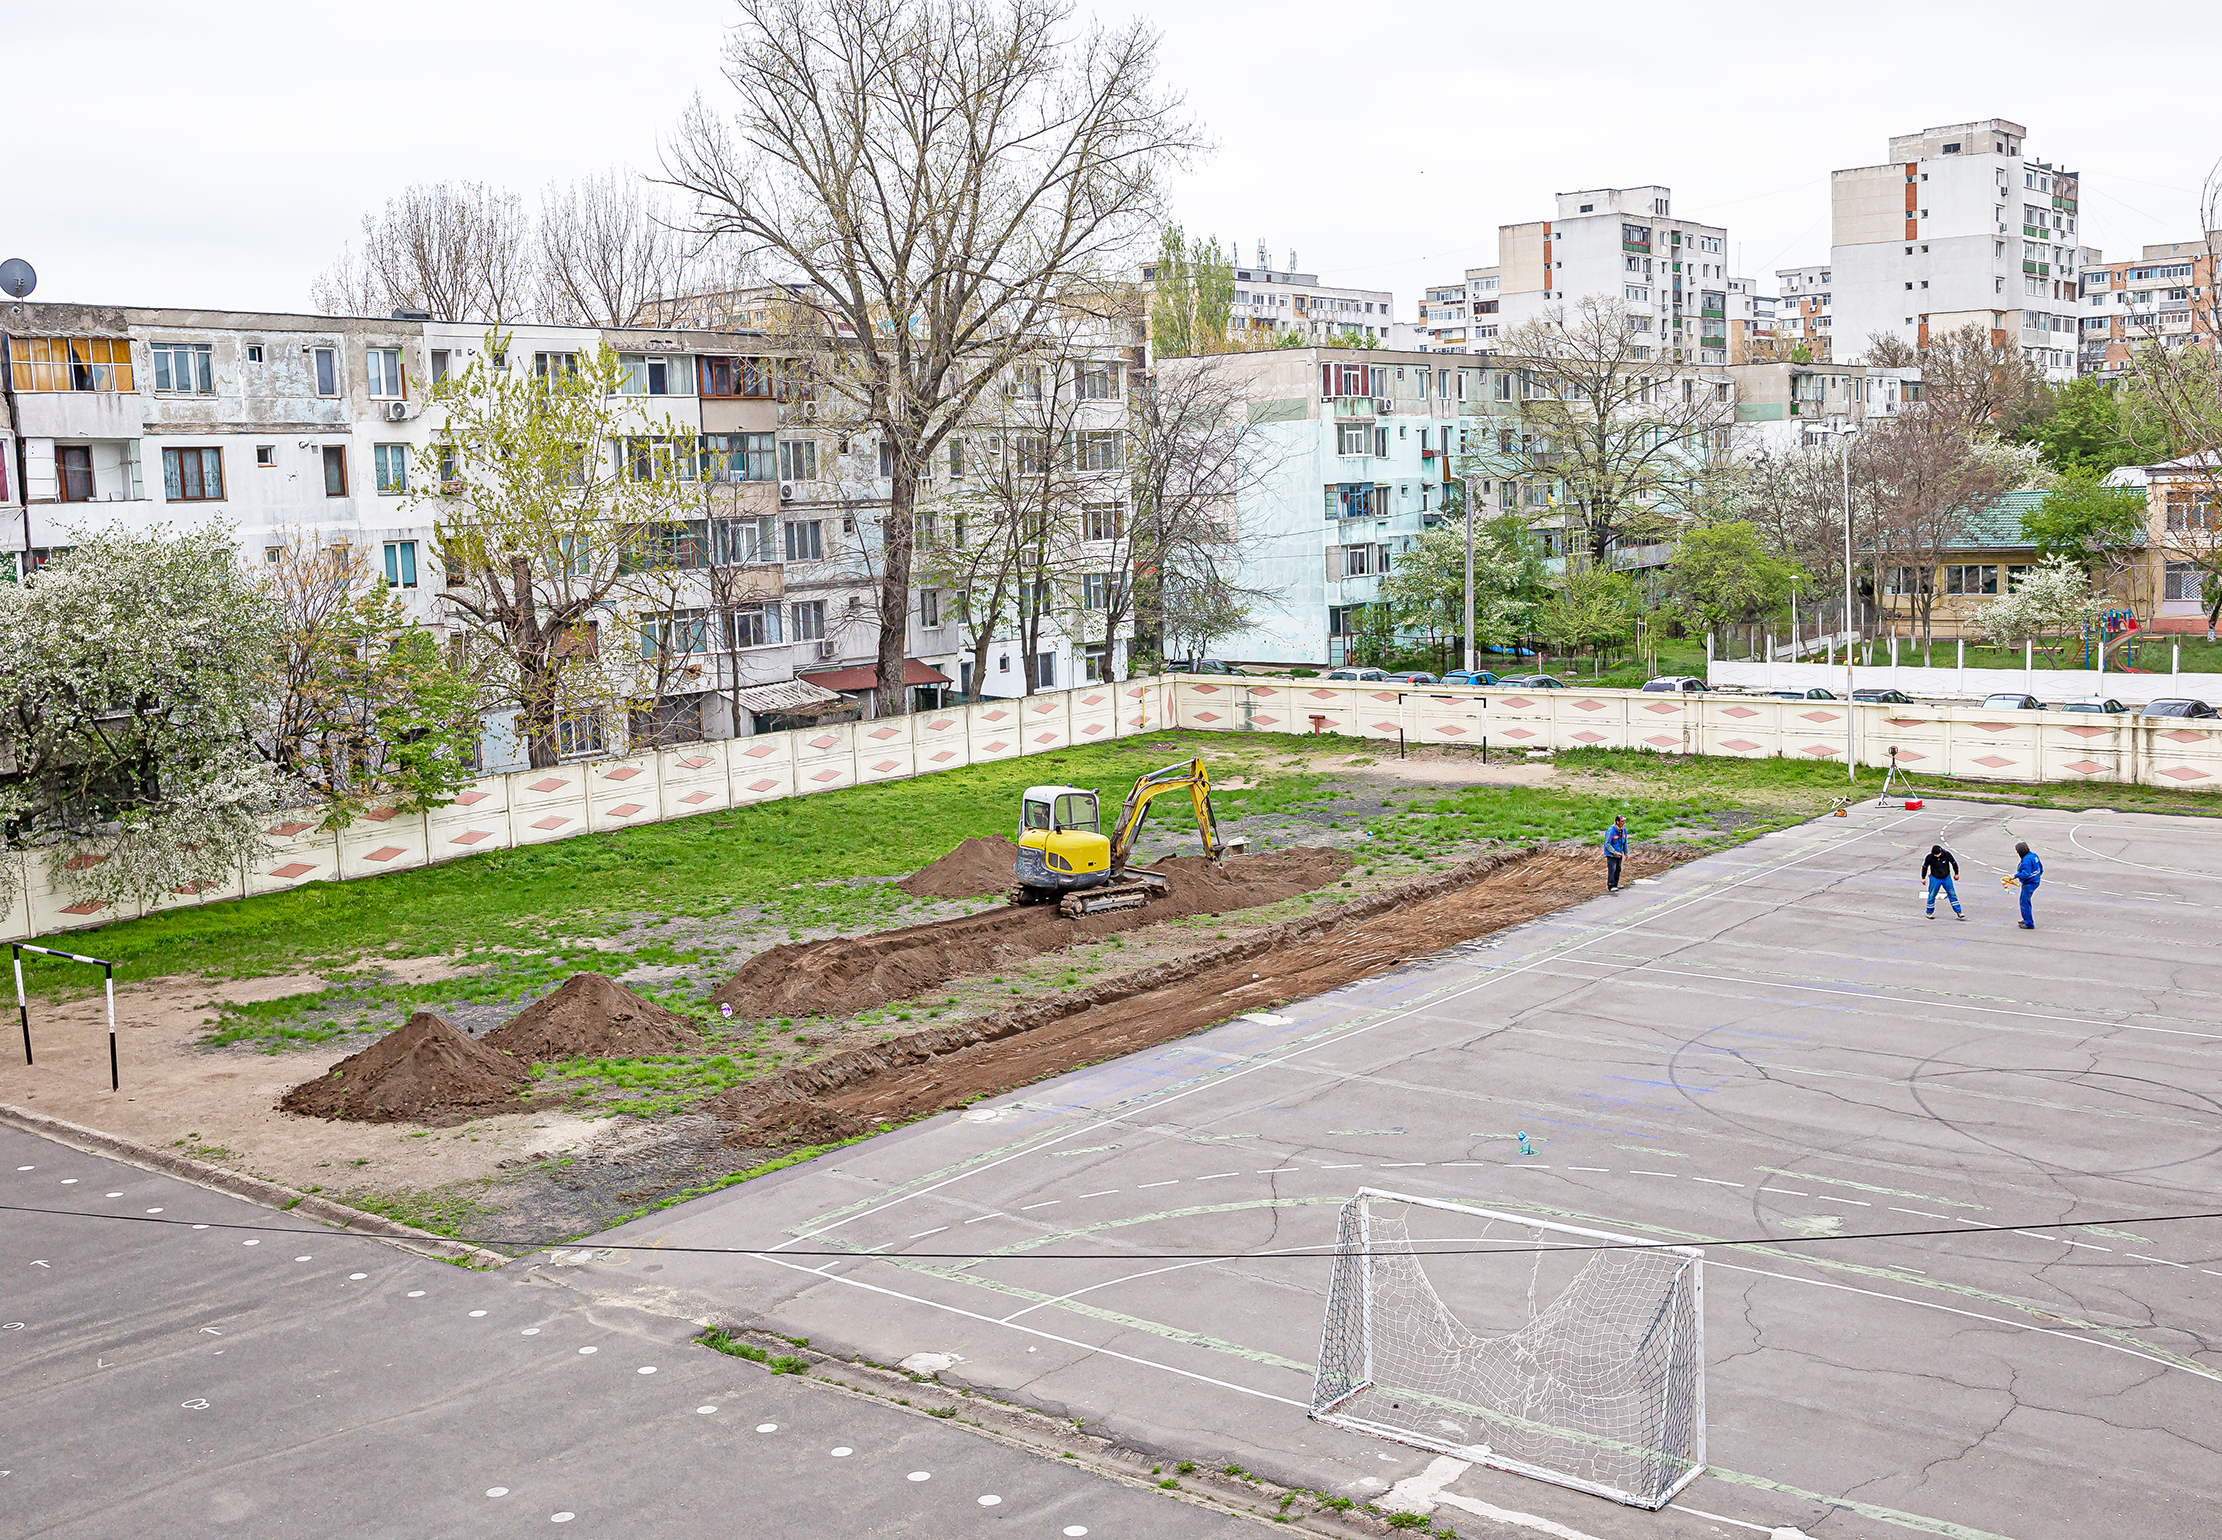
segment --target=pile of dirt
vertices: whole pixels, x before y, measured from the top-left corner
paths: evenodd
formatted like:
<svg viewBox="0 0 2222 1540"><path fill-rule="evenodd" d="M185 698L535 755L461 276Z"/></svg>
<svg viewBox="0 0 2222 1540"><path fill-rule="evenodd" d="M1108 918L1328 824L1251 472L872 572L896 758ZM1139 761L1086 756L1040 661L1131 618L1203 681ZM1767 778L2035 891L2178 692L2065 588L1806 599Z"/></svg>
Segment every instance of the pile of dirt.
<svg viewBox="0 0 2222 1540"><path fill-rule="evenodd" d="M1212 863L1198 855L1161 860L1150 869L1168 877L1167 893L1144 906L1071 921L1050 904L1004 908L865 936L782 944L757 955L712 995L712 1005L730 1003L739 1019L843 1017L903 999L968 974L985 973L1107 934L1198 914L1218 914L1270 904L1336 882L1352 863L1348 852L1322 848L1300 848Z"/></svg>
<svg viewBox="0 0 2222 1540"><path fill-rule="evenodd" d="M773 1082L735 1088L710 1102L709 1109L747 1124L803 1126L807 1107L821 1110L843 1126L871 1127L961 1106L1073 1069L1176 1039L1248 1012L1270 1010L1580 902L1601 890L1601 868L1593 849L1555 846L1481 859L1451 873L1370 895L1340 913L1300 917L1248 937L1062 998L1032 1003L990 1018L915 1032L788 1071ZM1684 853L1653 845L1630 855L1628 874L1641 877L1674 865Z"/></svg>
<svg viewBox="0 0 2222 1540"><path fill-rule="evenodd" d="M829 1145L872 1132L877 1125L858 1114L837 1110L805 1101L779 1101L756 1116L749 1127L726 1140L729 1145L755 1145L769 1148L792 1145Z"/></svg>
<svg viewBox="0 0 2222 1540"><path fill-rule="evenodd" d="M976 837L964 841L947 854L897 882L896 886L912 896L951 899L1006 894L1014 884L1017 847L1010 839L999 837Z"/></svg>
<svg viewBox="0 0 2222 1540"><path fill-rule="evenodd" d="M414 1121L443 1126L491 1112L527 1110L518 1093L531 1083L528 1068L521 1059L468 1037L436 1012L418 1011L402 1026L320 1076L289 1091L278 1104L280 1110L316 1117L368 1122Z"/></svg>
<svg viewBox="0 0 2222 1540"><path fill-rule="evenodd" d="M620 1058L662 1054L699 1046L700 1034L688 1018L654 1003L603 975L580 972L549 995L535 1002L481 1039L484 1045L532 1063L577 1058Z"/></svg>

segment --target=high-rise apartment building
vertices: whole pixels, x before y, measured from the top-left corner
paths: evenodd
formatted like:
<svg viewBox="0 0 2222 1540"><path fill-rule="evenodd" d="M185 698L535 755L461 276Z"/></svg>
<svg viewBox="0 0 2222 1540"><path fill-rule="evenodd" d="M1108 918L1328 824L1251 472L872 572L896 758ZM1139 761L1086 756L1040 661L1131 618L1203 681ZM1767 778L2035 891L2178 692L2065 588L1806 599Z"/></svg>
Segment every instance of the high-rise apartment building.
<svg viewBox="0 0 2222 1540"><path fill-rule="evenodd" d="M1833 354L1840 360L1863 356L1874 334L1889 334L1919 348L1928 338L1975 324L1989 331L1995 348L2017 347L2052 378L2072 377L2076 354L2079 177L2026 154L2022 125L1992 118L1892 137L1886 163L1835 171L1832 176Z"/></svg>
<svg viewBox="0 0 2222 1540"><path fill-rule="evenodd" d="M2079 328L2079 373L2117 379L2128 370L2132 354L2139 345L2156 342L2167 347L2213 346L2216 304L2214 244L2206 239L2145 245L2137 260L2106 263L2096 250L2085 248L2081 282L2083 310Z"/></svg>
<svg viewBox="0 0 2222 1540"><path fill-rule="evenodd" d="M1233 269L1234 293L1227 327L1230 339L1254 345L1272 345L1276 339L1293 335L1318 344L1344 334L1356 334L1371 344L1386 336L1391 325L1394 292L1322 285L1317 274L1293 271L1293 250L1290 268L1270 268L1263 259L1256 266ZM1153 262L1140 269L1145 298L1153 294L1157 267ZM1262 241L1257 252L1261 260L1268 255Z"/></svg>
<svg viewBox="0 0 2222 1540"><path fill-rule="evenodd" d="M1776 270L1780 301L1777 319L1777 337L1792 354L1802 349L1808 362L1830 362L1834 320L1832 271L1826 264Z"/></svg>
<svg viewBox="0 0 2222 1540"><path fill-rule="evenodd" d="M1499 298L1497 269L1490 267L1468 267L1465 282L1436 284L1420 303L1419 330L1427 335L1423 346L1436 353L1487 353L1493 345L1501 317L1497 312Z"/></svg>

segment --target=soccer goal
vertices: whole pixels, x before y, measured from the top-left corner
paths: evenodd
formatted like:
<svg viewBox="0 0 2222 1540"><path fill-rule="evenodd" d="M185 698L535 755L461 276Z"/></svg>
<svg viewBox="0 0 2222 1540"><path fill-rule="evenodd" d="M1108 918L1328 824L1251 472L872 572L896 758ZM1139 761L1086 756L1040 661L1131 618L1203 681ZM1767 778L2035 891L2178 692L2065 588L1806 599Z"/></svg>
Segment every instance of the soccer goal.
<svg viewBox="0 0 2222 1540"><path fill-rule="evenodd" d="M1310 1415L1318 1420L1600 1495L1656 1510L1701 1473L1704 1463L1702 1252L1460 1204L1362 1188L1340 1211L1335 1258Z"/></svg>

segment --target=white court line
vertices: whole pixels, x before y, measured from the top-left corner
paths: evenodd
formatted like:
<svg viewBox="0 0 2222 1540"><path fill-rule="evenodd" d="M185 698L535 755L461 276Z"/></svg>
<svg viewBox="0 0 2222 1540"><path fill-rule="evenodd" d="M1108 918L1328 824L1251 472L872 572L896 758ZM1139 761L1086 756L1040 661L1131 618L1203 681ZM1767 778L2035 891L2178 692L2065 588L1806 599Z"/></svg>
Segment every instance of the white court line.
<svg viewBox="0 0 2222 1540"><path fill-rule="evenodd" d="M1286 1166L1278 1168L1265 1168L1256 1171L1252 1174L1281 1174L1297 1172L1302 1168L1291 1166Z"/></svg>
<svg viewBox="0 0 2222 1540"><path fill-rule="evenodd" d="M2212 880L2220 873L2201 872L2137 862L2099 852L2084 844L2078 837L2085 824L2076 824L2069 831L2070 842L2078 848L2098 859L2150 871L2201 879ZM2159 897L2182 902L2175 894L2159 894L2138 896Z"/></svg>
<svg viewBox="0 0 2222 1540"><path fill-rule="evenodd" d="M2160 1263L2162 1265L2188 1270L2193 1270L2190 1264L2185 1264L2155 1257L2147 1256L2141 1254L2123 1253L2124 1256L2143 1261Z"/></svg>
<svg viewBox="0 0 2222 1540"><path fill-rule="evenodd" d="M1673 1511L1682 1512L1712 1522L1721 1523L1770 1535L1776 1532L1774 1526L1753 1523L1695 1509L1677 1499L1670 1505Z"/></svg>
<svg viewBox="0 0 2222 1540"><path fill-rule="evenodd" d="M911 1240L944 1232L949 1226L939 1226L925 1231L917 1232L909 1237Z"/></svg>
<svg viewBox="0 0 2222 1540"><path fill-rule="evenodd" d="M1720 1185L1738 1188L1744 1187L1742 1183L1720 1179L1692 1178L1692 1180L1709 1185Z"/></svg>
<svg viewBox="0 0 2222 1540"><path fill-rule="evenodd" d="M983 1215L964 1221L966 1225L981 1222L985 1220L1008 1217L999 1213L992 1213Z"/></svg>
<svg viewBox="0 0 2222 1540"><path fill-rule="evenodd" d="M1861 830L1835 842L1819 841L1772 865L1757 867L1741 877L1614 924L1600 925L1586 936L1555 947L1530 962L1495 972L1438 998L1338 1032L1313 1043L1210 1079L1163 1098L1138 1105L1060 1134L1052 1134L980 1166L967 1169L780 1242L774 1251L820 1238L834 1230L1060 1144L1108 1129L1145 1110L1153 1112L1208 1090L1220 1090L1233 1081L1427 1013L1448 1003L1525 974L1601 941L1731 893L1735 889L1805 864L1809 857L1824 849L1837 851L1910 821L1914 815L1906 815Z"/></svg>
<svg viewBox="0 0 2222 1540"><path fill-rule="evenodd" d="M1180 1179L1170 1179L1170 1180L1148 1183L1138 1184L1138 1190L1143 1190L1170 1185L1177 1185Z"/></svg>
<svg viewBox="0 0 2222 1540"><path fill-rule="evenodd" d="M1108 1189L1079 1195L1079 1199L1085 1199L1097 1196L1112 1195L1120 1191L1119 1189Z"/></svg>
<svg viewBox="0 0 2222 1540"><path fill-rule="evenodd" d="M1048 1200L1046 1201L1023 1206L1020 1211L1022 1212L1046 1206L1054 1206L1063 1200Z"/></svg>
<svg viewBox="0 0 2222 1540"><path fill-rule="evenodd" d="M1952 1217L1944 1215L1898 1207L1891 1206L1890 1211L1921 1217L1942 1220Z"/></svg>
<svg viewBox="0 0 2222 1540"><path fill-rule="evenodd" d="M1226 1259L1213 1258L1187 1261L1111 1279L1102 1280L1048 1300L1037 1301L1001 1319L1000 1324L1007 1324L1034 1310L1069 1301L1083 1294L1122 1284L1220 1262ZM1259 1256L1298 1255L1333 1248L1334 1242L1322 1242L1261 1252Z"/></svg>
<svg viewBox="0 0 2222 1540"><path fill-rule="evenodd" d="M1639 1170L1631 1169L1628 1174L1655 1177L1677 1177L1680 1173Z"/></svg>
<svg viewBox="0 0 2222 1540"><path fill-rule="evenodd" d="M1224 1172L1193 1178L1198 1181L1211 1180L1234 1176L1241 1174L1240 1172Z"/></svg>
<svg viewBox="0 0 2222 1540"><path fill-rule="evenodd" d="M1575 1166L1570 1166L1566 1169L1572 1171L1599 1174L1611 1174L1611 1168L1590 1168Z"/></svg>
<svg viewBox="0 0 2222 1540"><path fill-rule="evenodd" d="M1775 1187L1761 1186L1757 1190L1761 1192L1799 1196L1806 1197L1811 1195L1802 1191L1789 1189L1783 1189ZM1964 1221L1972 1223L1974 1221Z"/></svg>

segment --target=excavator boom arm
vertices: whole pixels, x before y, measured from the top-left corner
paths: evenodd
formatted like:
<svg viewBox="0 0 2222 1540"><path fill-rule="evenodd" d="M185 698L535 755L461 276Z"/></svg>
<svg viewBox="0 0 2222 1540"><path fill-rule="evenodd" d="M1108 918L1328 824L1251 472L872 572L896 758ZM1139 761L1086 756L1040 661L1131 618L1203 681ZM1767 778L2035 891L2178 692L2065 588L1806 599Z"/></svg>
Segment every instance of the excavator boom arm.
<svg viewBox="0 0 2222 1540"><path fill-rule="evenodd" d="M1110 869L1114 879L1125 870L1151 802L1160 794L1185 787L1189 790L1207 858L1218 859L1223 849L1209 795L1209 779L1202 759L1198 758L1139 776L1124 803L1111 834Z"/></svg>

